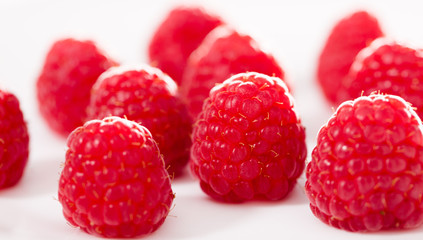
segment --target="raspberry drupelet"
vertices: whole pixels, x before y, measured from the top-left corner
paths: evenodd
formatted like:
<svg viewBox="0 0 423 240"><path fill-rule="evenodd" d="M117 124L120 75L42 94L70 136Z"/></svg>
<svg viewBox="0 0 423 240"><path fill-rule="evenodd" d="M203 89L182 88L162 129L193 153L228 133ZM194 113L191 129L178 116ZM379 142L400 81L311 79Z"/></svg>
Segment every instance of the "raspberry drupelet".
<svg viewBox="0 0 423 240"><path fill-rule="evenodd" d="M36 90L39 107L41 114L48 124L51 129L65 137L73 130L77 127L82 125L86 117L85 110L89 102L91 88L97 79L99 75L112 66L117 65L114 61L110 59L91 41L82 41L69 38L56 41L50 49L47 55L41 72L36 83Z"/></svg>
<svg viewBox="0 0 423 240"><path fill-rule="evenodd" d="M423 222L423 203L422 199L423 189L423 139L422 124L420 119L409 104L399 97L391 95L371 95L357 98L353 101L347 101L340 105L334 114L320 130L317 140L317 144L312 153L312 160L307 166L306 175L307 179L305 187L307 195L310 201L310 207L315 216L325 223L337 228L356 232L378 231L384 229L393 229L414 228L420 226Z"/></svg>
<svg viewBox="0 0 423 240"><path fill-rule="evenodd" d="M12 94L6 91L0 89L0 189L10 187L16 184L21 179L28 160L29 152L29 138L27 126L22 112L20 108L19 100Z"/></svg>
<svg viewBox="0 0 423 240"><path fill-rule="evenodd" d="M200 185L203 191L214 199L229 202L238 202L255 199L276 200L282 199L291 191L304 168L306 155L305 131L297 114L292 97L289 93L287 87L281 79L258 73L252 72L235 75L212 89L194 126L193 132L190 164L192 172L200 181Z"/></svg>
<svg viewBox="0 0 423 240"><path fill-rule="evenodd" d="M134 237L151 233L161 226L168 214L174 197L170 183L170 178L164 167L164 163L158 148L149 131L135 122L117 117L109 117L102 120L92 120L74 130L68 137L67 144L66 161L60 177L59 185L58 198L63 207L63 213L65 217L72 225L77 226L88 233L105 237Z"/></svg>
<svg viewBox="0 0 423 240"><path fill-rule="evenodd" d="M111 68L100 77L92 89L90 102L87 109L88 115L88 119L101 119L108 116L120 116L139 123L149 129L160 149L167 167L170 174L177 176L181 175L189 160L189 151L191 144L192 121L189 115L185 104L180 100L177 89L177 86L171 78L158 69L146 65L132 68L124 66Z"/></svg>

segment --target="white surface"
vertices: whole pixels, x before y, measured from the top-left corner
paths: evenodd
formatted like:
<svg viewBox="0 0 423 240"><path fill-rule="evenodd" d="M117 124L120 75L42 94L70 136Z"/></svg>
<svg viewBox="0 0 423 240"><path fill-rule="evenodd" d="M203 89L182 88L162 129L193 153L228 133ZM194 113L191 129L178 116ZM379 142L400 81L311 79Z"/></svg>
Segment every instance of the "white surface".
<svg viewBox="0 0 423 240"><path fill-rule="evenodd" d="M423 32L420 27L423 22L422 6L416 1L319 1L307 0L291 1L224 1L168 1L164 0L146 1L104 1L47 1L1 0L0 5L0 86L18 95L27 121L31 137L31 149L29 162L24 177L18 185L12 188L0 191L0 239L92 239L96 238L66 224L61 212L61 206L56 199L59 174L65 155L65 141L52 133L47 127L38 112L35 96L35 82L47 50L55 39L69 36L95 40L99 46L121 63L145 63L147 44L155 27L173 5L183 3L193 3L204 6L220 15L242 32L250 34L280 61L294 88L297 105L307 131L308 152L311 152L319 128L331 114L331 107L324 101L315 81L316 60L330 29L339 18L357 9L364 8L374 13L379 19L387 35L423 47ZM197 182L193 181L190 175L173 181L173 189L176 194L173 209L163 226L156 232L144 239L358 239L422 239L423 227L409 231L394 231L366 234L350 233L327 226L312 215L303 188L305 178L301 178L294 190L285 200L278 202L254 202L235 205L214 202L202 193Z"/></svg>

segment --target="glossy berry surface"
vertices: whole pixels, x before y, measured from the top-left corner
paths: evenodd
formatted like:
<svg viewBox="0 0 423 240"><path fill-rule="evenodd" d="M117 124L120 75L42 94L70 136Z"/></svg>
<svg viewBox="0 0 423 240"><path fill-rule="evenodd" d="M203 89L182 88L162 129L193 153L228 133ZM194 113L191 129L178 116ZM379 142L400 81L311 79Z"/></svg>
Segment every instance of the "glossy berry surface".
<svg viewBox="0 0 423 240"><path fill-rule="evenodd" d="M181 174L189 159L189 151L191 144L190 136L192 129L192 121L185 106L182 102L177 94L177 86L171 78L158 69L146 66L142 66L136 69L127 69L123 67L118 67L112 68L100 77L98 81L93 87L91 95L90 103L87 109L89 119L101 119L108 116L120 116L139 123L149 129L159 147L169 173L177 176Z"/></svg>
<svg viewBox="0 0 423 240"><path fill-rule="evenodd" d="M150 65L157 67L172 77L177 84L181 84L182 75L186 65L186 62L190 54L197 48L208 33L213 29L223 23L222 20L218 17L209 13L203 9L198 7L193 7L181 6L173 9L166 17L163 22L159 25L152 38L149 44L148 52L149 56Z"/></svg>
<svg viewBox="0 0 423 240"><path fill-rule="evenodd" d="M37 80L36 87L37 96L40 112L51 128L56 132L64 136L66 136L77 127L82 125L86 117L85 110L89 102L91 88L98 76L110 67L116 64L101 52L92 41L81 41L73 39L64 39L55 42L50 49L47 55L41 72Z"/></svg>
<svg viewBox="0 0 423 240"><path fill-rule="evenodd" d="M315 216L325 223L334 227L350 231L378 231L384 229L393 229L414 228L420 226L423 222L423 203L422 199L423 189L423 135L421 121L408 103L398 97L390 95L371 95L342 103L326 125L322 127L318 135L317 144L312 153L312 160L307 166L306 175L307 179L305 189L310 202L310 207Z"/></svg>
<svg viewBox="0 0 423 240"><path fill-rule="evenodd" d="M382 38L373 42L370 46L359 53L349 73L348 78L344 79L342 87L340 90L340 100L352 99L358 97L362 94L367 95L375 91L382 93L393 94L401 97L412 104L416 109L417 114L423 118L423 54L422 50L414 49L387 39Z"/></svg>
<svg viewBox="0 0 423 240"><path fill-rule="evenodd" d="M365 11L358 11L340 20L334 27L331 32L319 57L317 73L318 81L326 97L331 103L338 104L343 101L338 99L337 95L343 80L347 75L354 60L358 52L369 45L376 38L383 36L383 33L376 18Z"/></svg>
<svg viewBox="0 0 423 240"><path fill-rule="evenodd" d="M0 189L12 186L16 184L21 179L28 160L29 150L29 138L27 126L20 108L19 100L12 94L3 90L0 90Z"/></svg>
<svg viewBox="0 0 423 240"><path fill-rule="evenodd" d="M243 73L234 76L212 89L194 126L190 165L193 173L200 181L200 186L205 193L217 200L231 202L238 202L255 199L278 200L283 198L290 192L304 168L304 161L306 156L305 131L295 110L293 100L287 89L286 85L278 78L256 73Z"/></svg>
<svg viewBox="0 0 423 240"><path fill-rule="evenodd" d="M222 26L215 29L209 34L198 48L192 54L188 60L181 86L181 94L188 104L188 108L192 116L195 118L202 109L203 101L208 97L210 89L218 83L221 83L233 75L249 71L262 73L271 76L279 77L284 80L284 73L279 65L271 55L262 51L254 40L250 36L241 34L226 26Z"/></svg>
<svg viewBox="0 0 423 240"><path fill-rule="evenodd" d="M72 225L77 226L88 233L105 237L133 237L148 234L156 230L163 223L169 212L174 196L171 188L169 176L164 167L163 159L155 142L147 129L134 122L117 117L109 117L102 120L94 120L86 122L83 126L76 129L70 134L67 143L66 161L60 177L58 198L63 207L63 213L65 217Z"/></svg>

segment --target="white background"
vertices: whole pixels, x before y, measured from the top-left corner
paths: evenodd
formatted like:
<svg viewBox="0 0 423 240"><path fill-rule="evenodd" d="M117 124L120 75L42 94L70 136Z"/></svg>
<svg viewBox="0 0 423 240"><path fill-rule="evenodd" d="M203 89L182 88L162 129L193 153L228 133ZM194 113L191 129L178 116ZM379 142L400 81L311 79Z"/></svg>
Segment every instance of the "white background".
<svg viewBox="0 0 423 240"><path fill-rule="evenodd" d="M220 0L210 1L131 0L111 1L102 0L92 1L77 0L71 1L48 1L0 0L0 87L11 91L19 98L30 132L31 141L29 162L24 176L18 186L0 191L0 239L91 239L95 238L67 224L61 212L61 206L56 199L58 180L65 153L65 140L57 136L49 130L38 112L35 94L35 82L47 51L53 42L59 38L72 37L93 40L112 57L123 64L145 63L148 42L154 30L167 12L175 5L192 3L203 6L219 15L241 32L252 35L262 47L273 54L280 62L293 86L297 106L307 131L308 152L314 147L317 131L326 121L332 112L332 106L325 102L316 83L315 72L318 55L330 30L337 20L354 10L365 9L377 16L386 34L392 38L423 47L423 22L422 5L417 1L316 1L308 0L286 1L279 0L241 1ZM423 228L406 231L390 231L363 234L346 232L325 225L312 215L303 189L305 178L300 178L298 184L285 200L277 202L253 202L241 204L224 204L213 201L202 193L197 183L187 174L183 178L174 180L173 189L176 194L173 209L162 227L156 232L144 239L353 239L423 239Z"/></svg>

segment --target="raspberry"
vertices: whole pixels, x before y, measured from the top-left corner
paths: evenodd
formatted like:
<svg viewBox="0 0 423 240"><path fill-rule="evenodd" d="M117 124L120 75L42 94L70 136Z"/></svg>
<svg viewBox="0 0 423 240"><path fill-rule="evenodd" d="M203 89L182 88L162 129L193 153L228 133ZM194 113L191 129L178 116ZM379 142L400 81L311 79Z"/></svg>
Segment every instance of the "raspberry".
<svg viewBox="0 0 423 240"><path fill-rule="evenodd" d="M54 43L48 53L41 73L37 81L36 86L39 108L42 115L53 130L61 135L66 136L77 127L82 125L85 118L85 109L89 101L90 91L92 86L100 74L116 63L109 59L90 41L80 41L72 39L63 39Z"/></svg>
<svg viewBox="0 0 423 240"><path fill-rule="evenodd" d="M212 31L205 39L201 45L192 54L188 60L181 86L181 95L188 103L188 108L192 116L196 117L201 110L204 101L208 96L210 90L216 83L220 83L235 74L249 71L262 73L270 76L274 76L283 79L284 73L281 68L272 56L259 49L256 42L249 36L240 34L234 30L226 26L221 26Z"/></svg>
<svg viewBox="0 0 423 240"><path fill-rule="evenodd" d="M306 156L305 131L294 107L294 102L285 85L281 79L253 72L235 75L212 89L210 93L210 97L206 100L193 130L193 144L191 150L191 169L194 175L200 179L200 186L205 193L218 200L230 202L237 202L254 199L278 200L283 198L290 192L304 168L304 161Z"/></svg>
<svg viewBox="0 0 423 240"><path fill-rule="evenodd" d="M153 36L149 45L148 51L150 63L170 75L174 79L177 84L180 84L182 76L186 63L188 57L200 44L206 35L213 29L222 23L222 20L218 17L207 12L203 8L181 6L172 10L157 29Z"/></svg>
<svg viewBox="0 0 423 240"><path fill-rule="evenodd" d="M344 100L353 99L363 94L367 95L375 91L379 91L382 93L397 95L403 98L417 108L416 111L419 116L423 118L423 52L403 45L387 39L383 38L374 41L369 47L364 49L358 54L356 59L347 78L344 79L342 87L339 92L339 99Z"/></svg>
<svg viewBox="0 0 423 240"><path fill-rule="evenodd" d="M337 94L341 86L342 79L346 77L350 68L350 67L359 51L367 46L375 39L382 36L383 33L376 18L364 11L359 11L340 20L332 30L319 58L317 73L318 81L327 99L333 103L338 104L342 102L337 100Z"/></svg>
<svg viewBox="0 0 423 240"><path fill-rule="evenodd" d="M147 129L132 121L116 117L109 117L102 120L94 120L86 122L83 126L76 129L69 135L67 142L66 162L60 177L59 185L58 198L63 207L63 213L65 217L72 225L77 226L88 233L105 237L133 237L150 233L154 231L161 226L169 212L174 196L171 188L169 176L164 167L163 159L155 142Z"/></svg>
<svg viewBox="0 0 423 240"><path fill-rule="evenodd" d="M158 69L146 66L135 69L126 69L123 67L112 68L101 75L97 83L93 86L90 103L87 109L89 119L101 119L111 115L124 117L137 122L149 129L158 145L170 174L180 175L189 160L189 149L191 145L190 135L192 130L192 121L188 114L186 107L181 101L177 93L177 86L171 78Z"/></svg>
<svg viewBox="0 0 423 240"><path fill-rule="evenodd" d="M382 229L405 228L415 228L423 223L423 203L422 199L423 189L423 127L420 120L409 104L399 97L390 95L371 95L342 103L325 126L321 128L318 135L317 144L312 153L312 160L307 166L306 175L307 179L305 187L312 212L322 221L334 227L350 231L377 231Z"/></svg>
<svg viewBox="0 0 423 240"><path fill-rule="evenodd" d="M27 126L20 108L18 99L12 94L2 90L0 90L0 189L12 186L16 184L21 179L28 160L29 150L29 139Z"/></svg>

